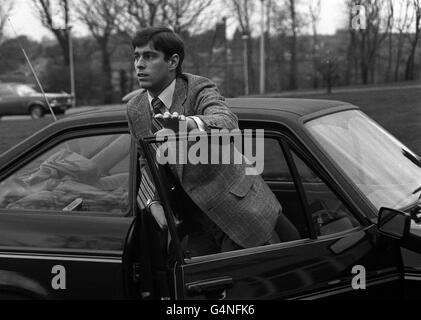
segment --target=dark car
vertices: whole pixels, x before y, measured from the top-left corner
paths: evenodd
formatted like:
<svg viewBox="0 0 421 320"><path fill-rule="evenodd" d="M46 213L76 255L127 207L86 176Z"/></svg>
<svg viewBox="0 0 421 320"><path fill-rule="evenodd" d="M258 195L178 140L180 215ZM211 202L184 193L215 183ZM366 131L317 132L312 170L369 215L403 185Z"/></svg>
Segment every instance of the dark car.
<svg viewBox="0 0 421 320"><path fill-rule="evenodd" d="M142 91L143 89L139 88L141 89L137 89L132 91L128 93L122 97L122 101L123 103L127 103L130 99L134 97Z"/></svg>
<svg viewBox="0 0 421 320"><path fill-rule="evenodd" d="M69 116L50 125L7 152L0 157L0 294L1 298L88 299L106 298L115 299L299 299L420 297L419 288L421 277L421 226L417 221L421 176L421 159L374 122L355 106L341 102L317 100L268 99L235 99L227 101L239 118L244 134L253 129L264 129L264 134L256 132L253 139L263 138L264 159L263 177L281 203L284 213L299 232L300 240L196 257L185 249L189 234L180 230L184 222L176 222L187 212L180 212L180 205L191 199L173 197L174 188L168 183L170 175L165 166L157 165L153 147L155 137L140 141L168 219L168 231L159 227L148 211L138 210L136 199L140 176L136 143L130 137L124 106Z"/></svg>
<svg viewBox="0 0 421 320"><path fill-rule="evenodd" d="M42 93L38 92L33 88L30 85L18 83L0 83L0 119L2 116L15 115L30 115L34 120L42 117L50 112L46 101ZM72 95L65 93L46 93L46 96L55 114L63 114L68 108L72 107L73 101Z"/></svg>

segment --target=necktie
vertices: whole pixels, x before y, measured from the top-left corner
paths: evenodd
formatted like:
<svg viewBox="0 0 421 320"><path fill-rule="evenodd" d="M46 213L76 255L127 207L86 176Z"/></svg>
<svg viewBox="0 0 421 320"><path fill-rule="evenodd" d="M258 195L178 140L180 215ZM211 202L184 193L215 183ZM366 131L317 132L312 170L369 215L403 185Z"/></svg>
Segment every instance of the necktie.
<svg viewBox="0 0 421 320"><path fill-rule="evenodd" d="M164 103L157 97L156 97L152 99L151 103L154 114L158 114L162 113L162 111L165 107Z"/></svg>
<svg viewBox="0 0 421 320"><path fill-rule="evenodd" d="M155 193L156 189L153 181L151 173L147 164L145 164L140 168L141 174L141 179L140 186L138 191L137 200L138 206L143 209L147 206L149 200L155 199ZM166 107L160 99L156 97L151 102L152 109L154 114L159 114ZM153 134L161 129L162 129L162 125L153 117L153 114L151 114L151 134ZM157 148L155 144L152 144L152 147L156 153Z"/></svg>
<svg viewBox="0 0 421 320"><path fill-rule="evenodd" d="M165 107L164 103L157 97L155 97L151 102L152 107L153 111L153 115L151 115L152 121L151 119L152 127L151 125L152 133L153 134L161 129L162 129L162 125L154 118L154 115L159 114L161 114Z"/></svg>

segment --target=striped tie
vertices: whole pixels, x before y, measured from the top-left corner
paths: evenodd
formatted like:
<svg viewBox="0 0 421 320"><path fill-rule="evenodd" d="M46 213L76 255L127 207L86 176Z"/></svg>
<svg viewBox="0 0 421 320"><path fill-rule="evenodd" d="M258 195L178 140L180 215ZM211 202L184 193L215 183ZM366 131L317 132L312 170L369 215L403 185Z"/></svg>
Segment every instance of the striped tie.
<svg viewBox="0 0 421 320"><path fill-rule="evenodd" d="M164 103L157 97L156 97L151 101L152 109L153 107L153 112L155 115L158 114L162 113L162 111L165 107Z"/></svg>
<svg viewBox="0 0 421 320"><path fill-rule="evenodd" d="M147 164L145 164L140 168L141 174L141 178L140 187L138 191L137 200L138 206L143 210L147 205L149 200L155 199L155 193L156 189L153 181L151 173ZM165 106L162 101L158 98L154 98L151 103L155 115L156 114L160 113ZM151 113L151 124L152 122L151 131L151 135L163 128L162 125L154 118ZM154 144L151 145L156 153L157 146Z"/></svg>

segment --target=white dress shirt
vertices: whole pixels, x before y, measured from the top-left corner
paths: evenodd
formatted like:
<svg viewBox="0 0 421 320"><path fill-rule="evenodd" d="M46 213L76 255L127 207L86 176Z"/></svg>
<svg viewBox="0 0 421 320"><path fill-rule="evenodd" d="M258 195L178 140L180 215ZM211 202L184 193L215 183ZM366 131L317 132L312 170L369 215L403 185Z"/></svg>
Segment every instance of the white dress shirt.
<svg viewBox="0 0 421 320"><path fill-rule="evenodd" d="M169 86L166 87L161 93L158 97L163 103L165 106L166 110L160 110L163 115L166 111L170 112L172 104L174 92L175 90L176 79L174 79ZM190 116L189 118L193 119L195 122L197 126L200 131L205 131L205 126L202 120L198 117L194 116ZM152 101L154 97L147 91L149 101L151 110L153 111L152 105Z"/></svg>

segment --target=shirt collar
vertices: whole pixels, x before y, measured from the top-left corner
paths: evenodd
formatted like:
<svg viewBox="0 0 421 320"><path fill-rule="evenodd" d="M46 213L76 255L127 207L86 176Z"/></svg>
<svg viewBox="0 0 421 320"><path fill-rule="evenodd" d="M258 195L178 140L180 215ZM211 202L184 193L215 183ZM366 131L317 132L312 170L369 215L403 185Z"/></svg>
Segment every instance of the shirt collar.
<svg viewBox="0 0 421 320"><path fill-rule="evenodd" d="M175 89L176 79L174 79L169 86L166 87L161 93L158 97L163 103L168 110L169 110L172 104L173 97ZM148 92L148 99L151 106L152 101L154 97Z"/></svg>

